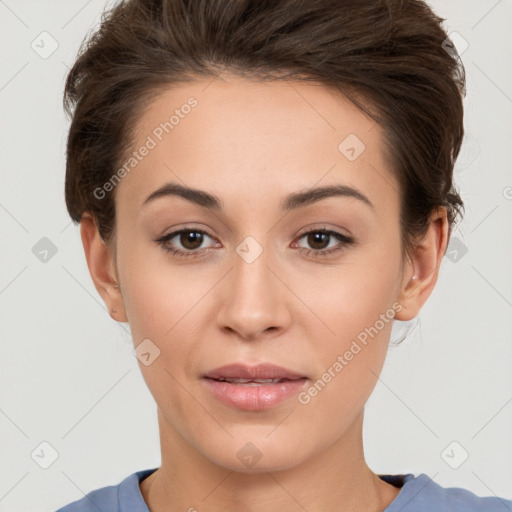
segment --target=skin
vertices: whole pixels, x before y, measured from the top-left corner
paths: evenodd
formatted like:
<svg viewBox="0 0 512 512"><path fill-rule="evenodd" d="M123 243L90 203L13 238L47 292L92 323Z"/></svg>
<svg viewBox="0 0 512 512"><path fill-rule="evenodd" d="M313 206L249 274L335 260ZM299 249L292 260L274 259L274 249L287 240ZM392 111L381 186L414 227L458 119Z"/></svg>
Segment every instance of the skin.
<svg viewBox="0 0 512 512"><path fill-rule="evenodd" d="M161 467L139 485L151 512L197 510L213 512L243 510L250 512L384 510L400 491L374 474L364 460L362 433L364 407L384 363L391 331L391 321L306 405L294 397L266 411L243 411L218 402L204 387L201 374L229 362L271 362L310 377L309 386L318 380L361 332L397 303L402 306L394 318L405 321L415 318L435 286L449 235L445 209L434 211L428 231L409 262L401 257L398 184L385 163L381 128L343 97L318 84L279 81L260 83L225 74L213 81L199 80L168 89L152 102L137 122L135 148L139 148L156 127L193 95L199 103L116 187L116 237L111 245L104 244L89 213L81 221L81 235L91 278L115 321L130 323L135 347L147 337L162 351L149 366L138 364L157 405L162 457ZM279 210L280 201L289 193L331 184L349 184L368 196L374 209L351 197L331 197L285 214ZM162 197L142 208L146 196L170 180L217 195L225 203L222 211L213 211L176 196ZM154 240L184 227L208 231L201 243L184 245L178 236L166 244L203 255L195 258L175 257ZM335 237L318 244L299 232L321 227L354 237L356 243L326 257L315 256L315 251L341 246ZM367 146L355 161L349 161L337 147L352 132ZM249 265L235 250L248 235L254 238L264 251ZM262 458L248 468L236 455L247 442L255 444Z"/></svg>

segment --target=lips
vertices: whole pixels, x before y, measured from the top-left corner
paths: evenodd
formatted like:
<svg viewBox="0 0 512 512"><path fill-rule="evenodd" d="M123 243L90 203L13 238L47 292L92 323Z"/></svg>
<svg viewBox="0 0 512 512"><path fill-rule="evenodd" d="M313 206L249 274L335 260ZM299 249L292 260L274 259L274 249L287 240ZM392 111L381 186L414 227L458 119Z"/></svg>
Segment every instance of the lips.
<svg viewBox="0 0 512 512"><path fill-rule="evenodd" d="M213 380L230 382L242 384L272 384L292 380L296 380L306 378L303 375L279 366L268 363L259 364L254 366L249 366L244 364L236 363L222 366L208 372L203 376Z"/></svg>
<svg viewBox="0 0 512 512"><path fill-rule="evenodd" d="M269 363L263 363L255 366L250 366L243 364L232 364L223 366L210 371L203 375L202 382L206 391L221 402L231 407L242 410L255 412L269 409L285 402L305 388L309 378L298 373Z"/></svg>

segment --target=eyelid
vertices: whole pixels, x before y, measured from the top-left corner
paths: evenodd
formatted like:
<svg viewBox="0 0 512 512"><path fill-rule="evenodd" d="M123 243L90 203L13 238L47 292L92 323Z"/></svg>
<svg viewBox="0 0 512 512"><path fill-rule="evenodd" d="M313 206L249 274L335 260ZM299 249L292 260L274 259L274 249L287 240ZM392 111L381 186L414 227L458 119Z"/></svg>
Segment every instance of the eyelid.
<svg viewBox="0 0 512 512"><path fill-rule="evenodd" d="M300 237L312 231L316 232L317 231L333 232L345 236L343 237L352 238L351 235L341 228L337 227L328 227L326 223L315 223L317 224L309 225L306 227L301 229L295 237ZM345 231L345 233L339 231Z"/></svg>

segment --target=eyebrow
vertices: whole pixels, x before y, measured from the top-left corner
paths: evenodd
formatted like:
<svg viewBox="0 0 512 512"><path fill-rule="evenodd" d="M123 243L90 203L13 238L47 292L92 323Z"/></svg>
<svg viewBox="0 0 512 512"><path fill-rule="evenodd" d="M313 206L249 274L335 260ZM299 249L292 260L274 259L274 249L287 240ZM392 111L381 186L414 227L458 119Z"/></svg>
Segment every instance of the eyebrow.
<svg viewBox="0 0 512 512"><path fill-rule="evenodd" d="M324 199L332 197L345 197L354 198L359 200L373 209L375 208L372 202L360 191L350 186L338 184L338 185L326 186L293 193L286 196L280 205L281 210L286 212L315 203ZM217 211L222 209L224 204L220 198L205 191L188 187L170 181L150 194L142 204L142 208L157 198L169 196L179 196L201 207L212 209Z"/></svg>

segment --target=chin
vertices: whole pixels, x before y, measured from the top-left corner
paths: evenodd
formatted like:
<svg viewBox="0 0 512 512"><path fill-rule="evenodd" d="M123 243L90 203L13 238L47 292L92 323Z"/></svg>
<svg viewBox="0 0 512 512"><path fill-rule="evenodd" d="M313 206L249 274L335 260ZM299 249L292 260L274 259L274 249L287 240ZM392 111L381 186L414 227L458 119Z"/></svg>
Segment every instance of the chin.
<svg viewBox="0 0 512 512"><path fill-rule="evenodd" d="M286 470L293 468L302 462L308 456L304 452L302 444L298 438L296 444L291 443L289 438L287 444L284 446L276 436L275 443L269 440L266 433L259 438L256 436L243 436L248 440L242 444L239 438L235 438L229 443L225 443L220 450L215 450L215 454L208 450L203 450L203 455L215 464L224 468L238 473L253 474ZM300 450L301 459L296 458Z"/></svg>

